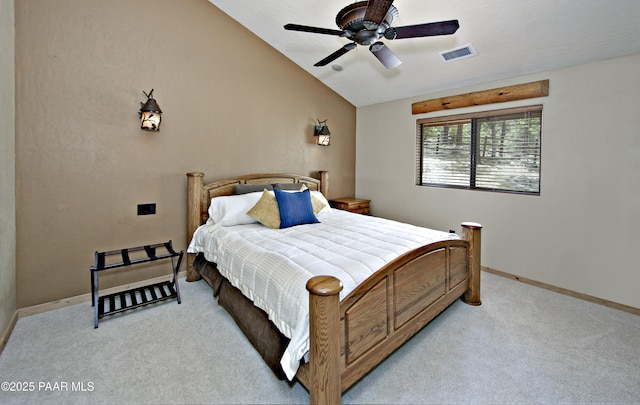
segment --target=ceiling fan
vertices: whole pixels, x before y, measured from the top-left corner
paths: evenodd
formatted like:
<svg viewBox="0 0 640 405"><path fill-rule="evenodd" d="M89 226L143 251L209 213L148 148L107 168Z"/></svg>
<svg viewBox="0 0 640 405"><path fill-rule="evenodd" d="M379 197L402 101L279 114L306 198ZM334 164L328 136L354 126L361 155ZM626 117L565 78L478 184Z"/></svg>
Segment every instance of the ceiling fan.
<svg viewBox="0 0 640 405"><path fill-rule="evenodd" d="M367 45L375 57L388 69L394 68L401 64L401 60L379 39L384 38L390 40L420 37L448 35L454 34L459 27L458 20L453 20L397 27L391 27L398 16L398 10L392 4L394 0L370 0L368 1L359 1L349 5L339 11L336 17L336 23L340 30L329 29L295 24L288 24L283 27L287 30L298 31L339 36L347 38L352 41L317 63L313 66L324 66L350 51L355 49L357 45Z"/></svg>

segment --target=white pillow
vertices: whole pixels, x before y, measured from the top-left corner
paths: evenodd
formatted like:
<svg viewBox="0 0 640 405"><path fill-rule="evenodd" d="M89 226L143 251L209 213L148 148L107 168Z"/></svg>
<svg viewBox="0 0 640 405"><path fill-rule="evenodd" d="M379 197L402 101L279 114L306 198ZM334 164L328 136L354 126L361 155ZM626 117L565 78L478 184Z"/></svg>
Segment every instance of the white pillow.
<svg viewBox="0 0 640 405"><path fill-rule="evenodd" d="M263 192L254 192L245 194L216 197L212 198L210 206L208 210L209 218L222 226L232 226L236 225L256 223L257 221L246 213L257 203Z"/></svg>

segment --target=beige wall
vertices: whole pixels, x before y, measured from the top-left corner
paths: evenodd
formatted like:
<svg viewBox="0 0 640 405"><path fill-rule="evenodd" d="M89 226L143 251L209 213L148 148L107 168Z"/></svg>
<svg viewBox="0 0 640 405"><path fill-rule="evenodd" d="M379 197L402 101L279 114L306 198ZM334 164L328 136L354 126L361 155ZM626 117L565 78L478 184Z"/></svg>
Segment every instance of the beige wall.
<svg viewBox="0 0 640 405"><path fill-rule="evenodd" d="M418 97L358 108L356 189L358 196L372 199L372 213L442 229L458 229L461 221L475 221L483 224L482 265L640 309L640 271L635 252L640 243L637 230L640 225L640 141L637 118L640 107L640 55L611 60ZM415 186L415 127L417 118L450 114L443 112L411 116L411 102L537 80L550 79L550 96L540 99L456 110L456 113L539 103L544 105L543 120L541 196L530 196Z"/></svg>
<svg viewBox="0 0 640 405"><path fill-rule="evenodd" d="M355 186L355 107L336 94L204 0L58 0L54 1L22 0L16 3L17 118L16 123L17 253L17 304L23 307L89 292L89 272L95 250L114 249L172 239L177 248L186 249L186 171L205 171L205 181L254 172L289 172L312 174L318 170L331 170L330 198L353 194ZM138 125L138 109L151 87L164 114L160 133L141 132ZM169 266L156 267L135 271L131 268L101 278L101 288L168 273ZM330 148L313 145L312 125L316 118L326 119L333 135ZM137 203L157 203L157 215L136 216Z"/></svg>
<svg viewBox="0 0 640 405"><path fill-rule="evenodd" d="M16 296L15 292L16 278L16 261L15 250L16 246L15 215L15 93L14 66L14 0L0 0L0 253L0 336L10 322L16 308Z"/></svg>

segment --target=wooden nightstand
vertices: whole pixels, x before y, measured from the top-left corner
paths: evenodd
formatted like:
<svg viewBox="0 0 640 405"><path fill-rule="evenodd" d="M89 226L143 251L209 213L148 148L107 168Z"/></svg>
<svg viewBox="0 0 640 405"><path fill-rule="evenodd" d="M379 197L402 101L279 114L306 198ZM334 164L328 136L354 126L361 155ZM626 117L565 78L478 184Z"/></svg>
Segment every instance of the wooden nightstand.
<svg viewBox="0 0 640 405"><path fill-rule="evenodd" d="M331 207L338 209L361 214L370 215L370 200L366 199L350 198L341 198L335 199L329 201Z"/></svg>

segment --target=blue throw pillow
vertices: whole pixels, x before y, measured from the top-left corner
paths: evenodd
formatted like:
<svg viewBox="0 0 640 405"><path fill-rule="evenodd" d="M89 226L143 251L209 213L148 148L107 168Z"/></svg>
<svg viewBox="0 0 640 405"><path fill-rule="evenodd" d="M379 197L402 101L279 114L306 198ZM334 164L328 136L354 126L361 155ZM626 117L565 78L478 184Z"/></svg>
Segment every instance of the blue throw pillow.
<svg viewBox="0 0 640 405"><path fill-rule="evenodd" d="M308 188L301 192L287 192L274 188L274 191L278 206L281 222L280 229L298 225L315 223L319 223L319 220L315 217L310 197L310 193Z"/></svg>

